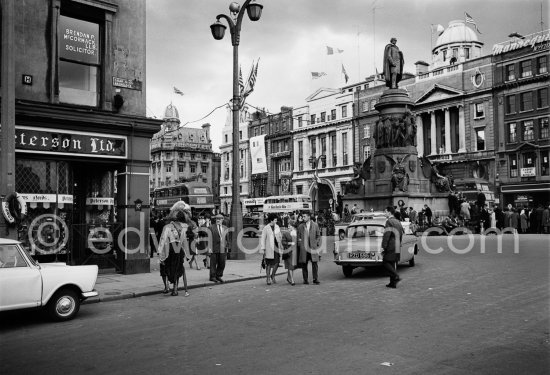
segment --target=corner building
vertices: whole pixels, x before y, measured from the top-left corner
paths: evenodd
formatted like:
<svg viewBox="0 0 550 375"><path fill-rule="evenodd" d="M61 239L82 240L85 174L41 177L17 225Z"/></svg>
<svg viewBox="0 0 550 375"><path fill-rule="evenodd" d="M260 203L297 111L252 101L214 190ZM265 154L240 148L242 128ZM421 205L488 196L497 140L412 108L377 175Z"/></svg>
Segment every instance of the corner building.
<svg viewBox="0 0 550 375"><path fill-rule="evenodd" d="M15 2L15 32L14 43L16 84L15 133L16 192L22 195L28 206L28 215L18 227L21 242L41 261L65 261L70 264L97 264L100 268L127 273L149 272L149 240L147 236L149 225L149 140L160 128L161 121L146 118L145 9L145 0L78 0L39 0L30 2ZM124 228L136 228L133 232L117 241ZM55 221L59 224L59 229L47 224Z"/></svg>

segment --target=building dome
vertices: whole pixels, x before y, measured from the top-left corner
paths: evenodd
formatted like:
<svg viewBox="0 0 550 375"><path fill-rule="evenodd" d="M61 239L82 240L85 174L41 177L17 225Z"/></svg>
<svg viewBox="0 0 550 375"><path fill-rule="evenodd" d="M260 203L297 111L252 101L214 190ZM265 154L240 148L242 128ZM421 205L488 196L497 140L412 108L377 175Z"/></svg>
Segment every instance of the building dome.
<svg viewBox="0 0 550 375"><path fill-rule="evenodd" d="M174 120L174 119L179 121L179 113L176 107L171 103L166 107L163 120Z"/></svg>
<svg viewBox="0 0 550 375"><path fill-rule="evenodd" d="M448 27L438 38L435 45L434 49L447 45L457 43L473 43L479 42L477 35L474 30L465 25L465 21L461 20L455 20L450 22Z"/></svg>

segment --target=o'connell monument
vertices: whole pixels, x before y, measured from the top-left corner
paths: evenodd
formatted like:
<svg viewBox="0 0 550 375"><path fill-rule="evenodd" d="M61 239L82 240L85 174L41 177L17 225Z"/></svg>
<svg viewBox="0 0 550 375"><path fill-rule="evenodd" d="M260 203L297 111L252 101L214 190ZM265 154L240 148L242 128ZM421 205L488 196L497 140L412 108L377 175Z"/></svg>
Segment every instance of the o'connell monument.
<svg viewBox="0 0 550 375"><path fill-rule="evenodd" d="M364 199L366 208L372 208L379 210L389 205L398 206L401 201L408 206L413 206L418 209L427 203L432 209L441 210L447 209L447 201L448 191L443 191L436 185L439 181L430 177L445 178L435 172L427 159L419 160L416 146L417 126L413 112L414 105L407 91L398 87L403 72L404 60L403 54L396 45L397 40L393 37L390 43L385 47L383 61L385 82L388 89L384 91L375 107L379 113L379 117L374 126L373 134L376 146L373 156L367 159L362 167L361 176L365 181Z"/></svg>

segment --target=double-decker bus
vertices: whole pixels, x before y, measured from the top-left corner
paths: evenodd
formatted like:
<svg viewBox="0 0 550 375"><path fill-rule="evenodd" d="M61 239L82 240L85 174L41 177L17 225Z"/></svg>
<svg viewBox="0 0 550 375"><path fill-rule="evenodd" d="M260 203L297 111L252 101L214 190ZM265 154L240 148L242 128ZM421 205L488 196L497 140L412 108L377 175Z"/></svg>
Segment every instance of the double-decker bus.
<svg viewBox="0 0 550 375"><path fill-rule="evenodd" d="M173 204L181 200L191 205L193 217L201 215L208 211L209 212L215 207L213 203L213 195L210 186L202 182L192 181L193 182L180 183L164 187L156 188L153 193L153 203L155 211L165 215L168 213Z"/></svg>
<svg viewBox="0 0 550 375"><path fill-rule="evenodd" d="M307 195L287 195L283 196L273 196L265 198L263 209L263 213L292 213L298 211L307 211L312 212L312 207L311 198Z"/></svg>

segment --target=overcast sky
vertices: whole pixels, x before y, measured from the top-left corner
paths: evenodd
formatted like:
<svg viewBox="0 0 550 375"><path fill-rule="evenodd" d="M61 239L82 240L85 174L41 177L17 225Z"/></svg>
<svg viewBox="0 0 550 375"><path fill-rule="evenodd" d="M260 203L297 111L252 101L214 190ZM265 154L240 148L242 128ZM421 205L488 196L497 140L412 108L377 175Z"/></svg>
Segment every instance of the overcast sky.
<svg viewBox="0 0 550 375"><path fill-rule="evenodd" d="M260 58L256 87L246 102L277 114L282 106L301 106L307 97L320 87L341 87L346 83L341 73L343 64L352 84L382 69L382 56L384 47L394 35L405 59L405 70L414 74L414 63L419 60L430 62L432 43L431 24L448 26L449 21L463 19L465 11L475 20L481 33L477 36L484 45L484 55L489 54L493 44L507 40L510 33L515 32L525 35L541 30L541 3L544 29L548 29L548 1L531 0L276 0L257 0L264 6L261 19L257 22L250 21L246 15L243 20L239 50L239 60L245 81L253 60ZM147 61L146 80L148 116L162 118L166 107L171 102L177 107L182 124L189 122L186 126L197 127L206 122L212 124L212 143L217 152L221 143L221 130L225 123L227 112L223 106L204 119L211 111L229 101L232 96L232 47L228 28L224 39L220 41L213 40L209 27L220 13L229 14L229 0L147 0ZM341 54L327 55L326 45L343 50ZM315 80L311 79L311 72L326 72L327 76ZM186 95L180 96L173 93L174 85Z"/></svg>

